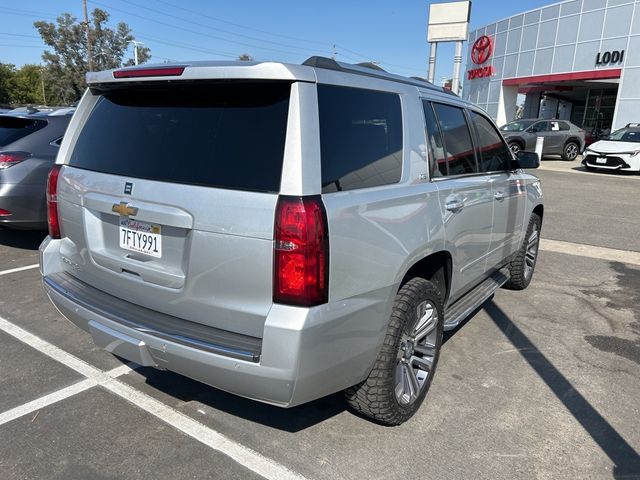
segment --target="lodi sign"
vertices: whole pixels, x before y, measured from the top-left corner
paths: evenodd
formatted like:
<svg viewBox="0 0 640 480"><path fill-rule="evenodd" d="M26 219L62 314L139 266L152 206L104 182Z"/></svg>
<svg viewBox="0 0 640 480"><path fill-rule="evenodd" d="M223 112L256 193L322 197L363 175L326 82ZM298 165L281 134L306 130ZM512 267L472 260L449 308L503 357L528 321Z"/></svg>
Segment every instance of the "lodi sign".
<svg viewBox="0 0 640 480"><path fill-rule="evenodd" d="M493 52L494 46L493 40L490 36L483 35L475 41L471 49L471 60L477 65L481 65L490 59ZM491 65L486 66L468 70L468 79L482 78L492 76L495 72L495 68Z"/></svg>
<svg viewBox="0 0 640 480"><path fill-rule="evenodd" d="M602 65L615 64L623 62L624 56L624 50L614 50L616 51L597 52L595 64L598 65Z"/></svg>

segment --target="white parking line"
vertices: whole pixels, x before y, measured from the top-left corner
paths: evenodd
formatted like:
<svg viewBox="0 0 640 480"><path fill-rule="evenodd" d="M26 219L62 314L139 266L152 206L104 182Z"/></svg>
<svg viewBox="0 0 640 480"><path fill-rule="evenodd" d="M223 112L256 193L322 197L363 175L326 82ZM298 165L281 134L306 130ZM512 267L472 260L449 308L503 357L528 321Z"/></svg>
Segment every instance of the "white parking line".
<svg viewBox="0 0 640 480"><path fill-rule="evenodd" d="M72 385L43 396L32 401L1 413L0 414L0 425L4 424L23 416L75 395L96 386L108 381L105 377L109 379L113 379L130 372L138 366L134 364L125 364L101 374L102 383L95 378L87 378Z"/></svg>
<svg viewBox="0 0 640 480"><path fill-rule="evenodd" d="M561 241L548 239L540 239L540 249L553 252L592 258L635 265L640 265L640 252L615 249Z"/></svg>
<svg viewBox="0 0 640 480"><path fill-rule="evenodd" d="M132 368L128 365L120 366L108 372L104 372L5 319L0 316L0 329L26 344L55 360L80 373L87 378L80 382L0 414L0 425L86 390L94 386L99 385L111 392L153 415L159 419L196 440L228 456L241 465L269 480L305 480L303 476L241 444L208 427L146 394L115 379Z"/></svg>
<svg viewBox="0 0 640 480"><path fill-rule="evenodd" d="M39 410L50 405L80 393L97 385L95 380L87 378L70 386L41 397L4 412L0 414L0 426L28 414Z"/></svg>
<svg viewBox="0 0 640 480"><path fill-rule="evenodd" d="M78 372L85 377L96 380L100 380L104 374L101 370L74 356L44 340L1 317L0 318L0 329L26 344L55 360Z"/></svg>
<svg viewBox="0 0 640 480"><path fill-rule="evenodd" d="M305 477L290 470L286 467L234 441L214 430L142 392L119 381L114 380L101 385L107 389L193 438L215 450L222 452L241 465L268 479L289 480L301 480Z"/></svg>
<svg viewBox="0 0 640 480"><path fill-rule="evenodd" d="M0 276L7 275L9 274L18 272L32 269L40 267L39 266L39 264L31 264L33 265L29 265L21 267L11 269L2 271L0 271Z"/></svg>

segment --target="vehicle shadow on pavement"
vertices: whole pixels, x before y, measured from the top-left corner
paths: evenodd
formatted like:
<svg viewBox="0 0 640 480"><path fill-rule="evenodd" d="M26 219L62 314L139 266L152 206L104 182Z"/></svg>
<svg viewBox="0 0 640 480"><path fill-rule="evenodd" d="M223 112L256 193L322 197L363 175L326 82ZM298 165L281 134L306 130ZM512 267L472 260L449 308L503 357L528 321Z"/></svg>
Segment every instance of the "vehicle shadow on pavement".
<svg viewBox="0 0 640 480"><path fill-rule="evenodd" d="M341 413L346 410L346 402L341 392L296 407L285 409L236 396L168 371L160 371L153 368L138 368L137 372L145 377L145 383L162 392L183 402L197 402L216 410L273 428L293 433L303 430Z"/></svg>
<svg viewBox="0 0 640 480"><path fill-rule="evenodd" d="M39 246L46 236L48 232L44 231L18 230L13 230L2 228L0 226L0 245L27 250L37 250Z"/></svg>
<svg viewBox="0 0 640 480"><path fill-rule="evenodd" d="M617 479L640 478L640 455L634 449L607 421L563 375L545 356L534 344L491 299L484 304L484 309L496 325L519 352L530 366L547 385L551 390L615 465L613 475Z"/></svg>

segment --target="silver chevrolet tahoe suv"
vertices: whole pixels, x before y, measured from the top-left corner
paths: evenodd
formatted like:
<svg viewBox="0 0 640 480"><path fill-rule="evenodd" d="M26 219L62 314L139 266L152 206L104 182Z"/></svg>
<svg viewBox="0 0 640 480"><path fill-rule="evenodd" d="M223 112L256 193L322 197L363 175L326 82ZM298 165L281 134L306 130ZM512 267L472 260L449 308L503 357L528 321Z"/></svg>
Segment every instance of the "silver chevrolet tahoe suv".
<svg viewBox="0 0 640 480"><path fill-rule="evenodd" d="M40 247L41 272L47 295L65 317L91 334L96 345L137 364L170 370L238 395L288 408L344 389L351 409L384 424L400 424L412 416L424 399L435 372L444 331L454 328L503 285L520 290L529 284L536 261L543 210L541 182L521 169L538 167L537 156L523 151L516 159L485 112L452 94L423 81L396 76L371 68L314 56L301 65L266 62L199 62L127 68L88 74L88 88L70 124L48 182L49 235Z"/></svg>

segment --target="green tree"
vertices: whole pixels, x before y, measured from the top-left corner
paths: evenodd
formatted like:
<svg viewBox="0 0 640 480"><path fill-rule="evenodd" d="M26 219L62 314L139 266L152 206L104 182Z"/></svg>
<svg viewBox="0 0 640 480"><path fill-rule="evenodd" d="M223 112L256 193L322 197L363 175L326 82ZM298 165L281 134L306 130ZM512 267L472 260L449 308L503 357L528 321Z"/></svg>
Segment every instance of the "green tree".
<svg viewBox="0 0 640 480"><path fill-rule="evenodd" d="M0 104L7 105L11 103L11 99L13 92L15 89L15 66L10 64L4 64L0 63Z"/></svg>
<svg viewBox="0 0 640 480"><path fill-rule="evenodd" d="M46 74L52 97L47 99L49 103L68 104L78 100L86 87L85 76L89 68L86 40L87 31L84 22L79 22L76 18L67 12L58 17L56 23L41 21L33 23L45 43L54 51L45 51L42 57L47 67ZM89 24L93 69L98 70L110 69L133 64L133 58L125 59L130 42L134 40L130 27L125 22L119 22L114 29L107 26L110 16L106 11L96 8L91 14ZM146 48L138 48L139 63L145 63L150 57L150 50Z"/></svg>
<svg viewBox="0 0 640 480"><path fill-rule="evenodd" d="M240 55L239 55L237 59L241 61L253 61L253 57L248 54L244 53Z"/></svg>
<svg viewBox="0 0 640 480"><path fill-rule="evenodd" d="M46 94L43 90L45 84L44 75L44 68L38 65L31 64L27 64L15 71L14 81L14 89L11 96L11 102L14 104L47 104Z"/></svg>

